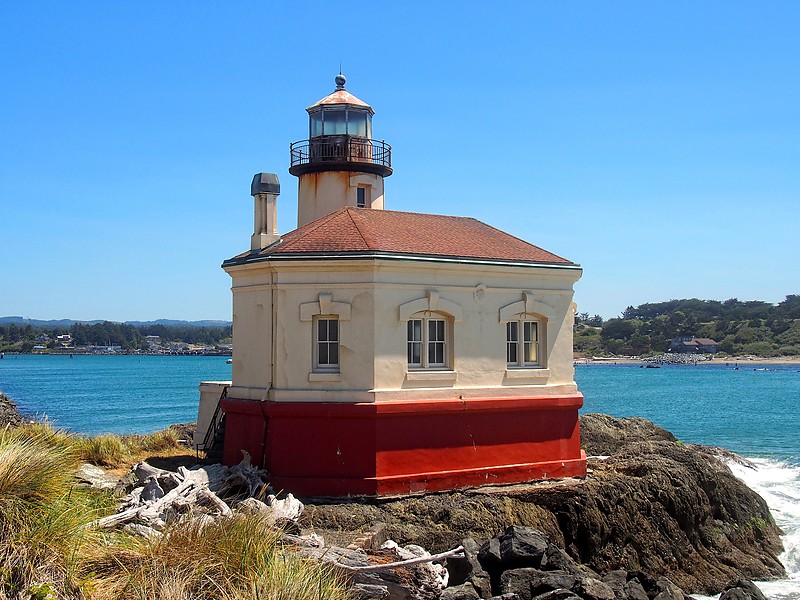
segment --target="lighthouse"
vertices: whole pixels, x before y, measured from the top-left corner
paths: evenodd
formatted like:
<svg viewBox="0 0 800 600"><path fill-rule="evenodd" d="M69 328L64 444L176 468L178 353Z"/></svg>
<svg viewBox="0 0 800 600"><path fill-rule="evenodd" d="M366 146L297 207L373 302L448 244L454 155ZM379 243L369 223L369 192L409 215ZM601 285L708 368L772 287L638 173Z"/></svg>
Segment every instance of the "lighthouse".
<svg viewBox="0 0 800 600"><path fill-rule="evenodd" d="M354 96L345 89L346 78L341 73L335 77L336 90L306 109L309 116L309 138L290 144L291 165L289 172L299 178L298 195L298 228L344 207L384 209L384 179L392 174L390 145L381 140L372 139L372 120L374 112L371 106Z"/></svg>
<svg viewBox="0 0 800 600"><path fill-rule="evenodd" d="M224 261L222 267L232 277L233 333L232 381L202 383L196 443L208 451L217 439L225 464L238 463L244 451L269 472L273 487L302 495L329 496L405 494L586 475L586 457L580 447L578 412L584 400L574 381L572 335L575 311L572 288L583 272L579 264L470 217L406 212L386 208L384 182L392 173L390 145L372 138L373 108L347 91L341 73L332 93L308 108L309 137L290 145L289 172L298 178L298 228L281 234L275 226L280 183L275 173L257 173L251 184L255 219L249 249Z"/></svg>

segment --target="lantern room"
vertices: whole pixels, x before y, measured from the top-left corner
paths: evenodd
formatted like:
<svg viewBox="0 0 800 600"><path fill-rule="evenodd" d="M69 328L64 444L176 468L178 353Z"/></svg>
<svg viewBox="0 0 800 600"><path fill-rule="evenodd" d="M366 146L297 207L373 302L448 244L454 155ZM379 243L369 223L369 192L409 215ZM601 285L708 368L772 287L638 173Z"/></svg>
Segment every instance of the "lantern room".
<svg viewBox="0 0 800 600"><path fill-rule="evenodd" d="M323 136L337 136L346 135L367 138L372 138L372 118L374 111L371 107L348 93L349 98L339 93L337 98L328 98L308 108L309 118L309 138L317 138ZM344 75L340 74L335 77L336 87L335 96L340 92L346 92L344 87L346 80ZM330 99L337 103L332 103Z"/></svg>
<svg viewBox="0 0 800 600"><path fill-rule="evenodd" d="M384 141L373 139L373 108L345 89L346 77L340 73L335 77L336 89L330 94L306 109L309 120L309 138L292 143L290 147L291 162L289 172L299 178L298 209L298 227L345 207L384 209L384 178L392 174L391 159L391 146Z"/></svg>

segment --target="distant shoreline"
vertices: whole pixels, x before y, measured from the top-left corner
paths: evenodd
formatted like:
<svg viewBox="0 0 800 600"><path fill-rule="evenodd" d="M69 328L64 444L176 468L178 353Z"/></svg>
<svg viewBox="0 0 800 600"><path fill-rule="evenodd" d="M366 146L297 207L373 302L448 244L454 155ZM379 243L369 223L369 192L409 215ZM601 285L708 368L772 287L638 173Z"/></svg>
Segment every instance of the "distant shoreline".
<svg viewBox="0 0 800 600"><path fill-rule="evenodd" d="M800 356L770 357L737 357L715 358L711 360L704 360L701 354L696 364L701 365L713 365L744 366L752 364L765 365L800 365ZM593 357L591 358L578 358L574 359L574 364L645 364L645 359L636 357ZM679 365L682 366L694 366L692 365Z"/></svg>
<svg viewBox="0 0 800 600"><path fill-rule="evenodd" d="M5 357L18 356L156 356L232 357L232 352L223 351L204 353L163 353L133 352L105 352L101 353L81 351L66 351L50 352L4 352ZM706 361L705 355L698 355L697 365L744 365L751 364L774 365L800 365L800 356L764 357L737 357L715 358ZM580 357L573 359L574 364L644 364L648 361L640 357Z"/></svg>
<svg viewBox="0 0 800 600"><path fill-rule="evenodd" d="M232 357L232 351L194 352L174 352L168 353L146 352L91 352L83 350L75 350L71 351L55 351L17 352L2 352L6 357L13 356L173 356L215 357Z"/></svg>

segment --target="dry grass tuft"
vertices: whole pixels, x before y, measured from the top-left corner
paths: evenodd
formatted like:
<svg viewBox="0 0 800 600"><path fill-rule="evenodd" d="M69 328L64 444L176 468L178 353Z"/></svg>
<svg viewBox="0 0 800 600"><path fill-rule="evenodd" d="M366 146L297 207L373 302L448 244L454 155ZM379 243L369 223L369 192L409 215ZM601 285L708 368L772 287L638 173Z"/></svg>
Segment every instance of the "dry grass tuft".
<svg viewBox="0 0 800 600"><path fill-rule="evenodd" d="M80 457L83 461L102 466L113 467L117 466L121 464L126 453L126 449L121 437L115 435L106 434L93 437L77 438L76 446L78 447Z"/></svg>
<svg viewBox="0 0 800 600"><path fill-rule="evenodd" d="M77 566L77 548L96 542L97 533L86 528L87 523L101 513L107 512L112 503L111 496L73 489L73 470L77 463L77 457L65 434L50 427L38 426L0 430L0 597L69 597L78 589L73 574ZM31 437L24 437L26 428Z"/></svg>
<svg viewBox="0 0 800 600"><path fill-rule="evenodd" d="M203 599L316 600L345 600L348 596L345 584L329 568L282 548L279 541L280 533L261 517L250 515L236 515L204 526L199 520L185 521L171 528L162 539L152 542L136 541L127 547L107 548L102 555L87 564L104 592L96 598L161 598L165 600L191 598Z"/></svg>
<svg viewBox="0 0 800 600"><path fill-rule="evenodd" d="M177 448L181 448L179 434L172 427L146 435L137 435L125 436L124 441L129 454L135 454L145 452L160 452Z"/></svg>

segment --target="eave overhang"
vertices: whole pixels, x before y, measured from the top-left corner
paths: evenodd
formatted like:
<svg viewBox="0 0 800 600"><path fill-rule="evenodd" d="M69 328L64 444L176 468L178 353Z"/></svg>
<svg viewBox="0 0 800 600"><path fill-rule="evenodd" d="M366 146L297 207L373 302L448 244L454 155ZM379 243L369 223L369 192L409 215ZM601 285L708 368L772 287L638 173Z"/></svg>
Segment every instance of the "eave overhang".
<svg viewBox="0 0 800 600"><path fill-rule="evenodd" d="M478 258L474 257L441 255L428 255L385 252L381 251L346 251L342 252L317 252L253 254L234 257L223 262L222 268L269 262L288 262L330 260L384 260L429 263L513 267L540 268L564 271L575 271L582 272L582 268L579 264L570 262L560 263L554 263L518 260Z"/></svg>

